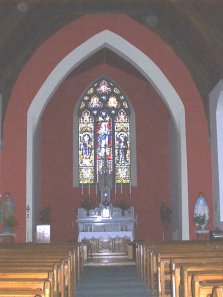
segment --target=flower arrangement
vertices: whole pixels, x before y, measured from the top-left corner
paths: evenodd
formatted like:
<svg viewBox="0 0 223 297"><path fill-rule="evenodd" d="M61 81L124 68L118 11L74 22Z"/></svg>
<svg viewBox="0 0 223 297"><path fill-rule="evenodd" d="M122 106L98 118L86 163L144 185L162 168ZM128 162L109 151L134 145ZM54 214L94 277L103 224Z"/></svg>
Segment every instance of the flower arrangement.
<svg viewBox="0 0 223 297"><path fill-rule="evenodd" d="M207 219L206 214L200 214L198 215L194 215L194 219L193 219L199 231L200 230L206 230L207 226L206 227L207 223Z"/></svg>

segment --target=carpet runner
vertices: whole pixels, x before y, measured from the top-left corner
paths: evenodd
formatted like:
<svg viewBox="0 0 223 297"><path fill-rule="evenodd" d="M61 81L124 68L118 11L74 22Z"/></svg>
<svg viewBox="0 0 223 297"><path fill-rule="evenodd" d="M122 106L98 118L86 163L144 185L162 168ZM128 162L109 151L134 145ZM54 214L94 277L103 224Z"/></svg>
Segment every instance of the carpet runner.
<svg viewBox="0 0 223 297"><path fill-rule="evenodd" d="M80 281L77 286L77 297L148 297L152 296L149 291L144 284L142 279L139 275L137 271L136 266L130 265L132 266L108 266L94 267L88 266L84 267L84 271Z"/></svg>

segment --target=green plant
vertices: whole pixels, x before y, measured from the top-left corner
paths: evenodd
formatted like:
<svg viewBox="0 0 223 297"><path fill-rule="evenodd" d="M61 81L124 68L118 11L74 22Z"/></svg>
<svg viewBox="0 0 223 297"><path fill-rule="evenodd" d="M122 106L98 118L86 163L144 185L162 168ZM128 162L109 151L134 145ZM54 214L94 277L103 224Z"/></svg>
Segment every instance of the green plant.
<svg viewBox="0 0 223 297"><path fill-rule="evenodd" d="M81 203L81 207L88 211L90 211L90 210L95 208L95 203L92 199L88 198L86 198L82 200Z"/></svg>
<svg viewBox="0 0 223 297"><path fill-rule="evenodd" d="M121 200L119 200L114 203L114 206L121 209L122 210L122 214L124 215L124 211L129 209L130 207L128 203L123 199Z"/></svg>
<svg viewBox="0 0 223 297"><path fill-rule="evenodd" d="M164 203L162 203L160 209L160 217L164 230L167 230L169 227L170 221L171 223L172 216L172 212L171 208Z"/></svg>
<svg viewBox="0 0 223 297"><path fill-rule="evenodd" d="M42 210L41 210L39 218L40 223L43 224L50 224L51 220L51 208L52 207L48 206L47 207Z"/></svg>

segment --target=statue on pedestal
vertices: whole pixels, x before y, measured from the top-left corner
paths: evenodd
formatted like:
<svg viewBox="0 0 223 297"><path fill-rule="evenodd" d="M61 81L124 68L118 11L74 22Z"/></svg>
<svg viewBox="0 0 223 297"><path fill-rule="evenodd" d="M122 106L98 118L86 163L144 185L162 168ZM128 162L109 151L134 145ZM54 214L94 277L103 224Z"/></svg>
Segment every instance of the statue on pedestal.
<svg viewBox="0 0 223 297"><path fill-rule="evenodd" d="M17 224L17 222L14 216L14 202L9 192L7 192L5 193L5 197L3 200L1 204L0 211L0 219L2 223L3 227L3 232L6 233L12 233L14 232L14 228Z"/></svg>

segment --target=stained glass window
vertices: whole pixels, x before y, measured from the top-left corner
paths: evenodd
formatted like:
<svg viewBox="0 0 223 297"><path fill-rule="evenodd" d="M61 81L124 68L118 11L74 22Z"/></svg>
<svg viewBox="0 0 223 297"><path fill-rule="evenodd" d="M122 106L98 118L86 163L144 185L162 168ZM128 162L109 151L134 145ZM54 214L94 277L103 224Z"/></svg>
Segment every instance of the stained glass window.
<svg viewBox="0 0 223 297"><path fill-rule="evenodd" d="M92 184L99 181L99 177L103 172L105 165L108 172L112 177L113 182L123 184L130 183L131 179L130 168L131 164L130 155L130 111L127 98L120 88L112 81L106 77L103 77L88 88L81 98L78 115L79 119L79 184Z"/></svg>

